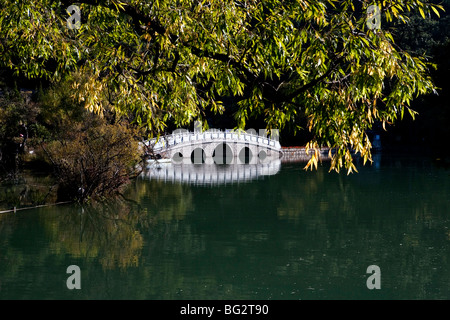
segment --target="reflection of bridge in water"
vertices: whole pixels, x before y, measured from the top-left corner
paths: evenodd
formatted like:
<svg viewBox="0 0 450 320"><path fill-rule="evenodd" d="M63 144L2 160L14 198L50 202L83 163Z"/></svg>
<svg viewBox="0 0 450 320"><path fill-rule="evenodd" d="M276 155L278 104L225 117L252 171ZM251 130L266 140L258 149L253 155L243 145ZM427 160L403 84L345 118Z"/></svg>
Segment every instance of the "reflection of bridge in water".
<svg viewBox="0 0 450 320"><path fill-rule="evenodd" d="M276 160L266 163L231 165L201 164L175 164L170 162L160 163L156 162L149 165L147 171L143 173L142 177L169 182L179 182L200 185L212 185L229 184L243 182L260 179L264 177L277 174L281 166L281 160Z"/></svg>

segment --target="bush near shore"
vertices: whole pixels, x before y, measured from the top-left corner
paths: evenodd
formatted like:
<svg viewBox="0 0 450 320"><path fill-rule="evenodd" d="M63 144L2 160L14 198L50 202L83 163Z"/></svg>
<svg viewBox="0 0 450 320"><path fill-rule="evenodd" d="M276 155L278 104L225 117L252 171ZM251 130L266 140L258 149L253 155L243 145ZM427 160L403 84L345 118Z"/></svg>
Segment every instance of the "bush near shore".
<svg viewBox="0 0 450 320"><path fill-rule="evenodd" d="M0 91L0 181L22 181L20 174L25 167L34 171L47 171L52 173L57 186L57 201L78 201L83 202L93 199L104 199L118 193L138 172L137 165L142 158L137 144L141 137L138 128L130 124L129 120L123 117L119 119L114 113L95 114L87 110L72 98L70 87L67 83L63 82L57 86L38 90L34 92L7 88Z"/></svg>

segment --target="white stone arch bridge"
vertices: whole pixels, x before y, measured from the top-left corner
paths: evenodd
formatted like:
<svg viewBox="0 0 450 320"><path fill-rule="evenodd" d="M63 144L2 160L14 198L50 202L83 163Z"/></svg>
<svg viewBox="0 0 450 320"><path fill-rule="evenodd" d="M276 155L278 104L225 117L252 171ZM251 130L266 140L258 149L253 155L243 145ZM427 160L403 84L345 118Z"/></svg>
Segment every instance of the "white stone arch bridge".
<svg viewBox="0 0 450 320"><path fill-rule="evenodd" d="M278 140L278 130L272 130L271 136L267 138L265 130L261 130L258 135L254 129L244 131L224 130L210 130L206 131L196 130L193 133L183 129L177 129L172 134L163 136L157 139L148 140L145 144L149 150L148 155L157 159L171 159L173 163L216 164L250 164L267 163L271 161L280 159L282 156L281 146Z"/></svg>

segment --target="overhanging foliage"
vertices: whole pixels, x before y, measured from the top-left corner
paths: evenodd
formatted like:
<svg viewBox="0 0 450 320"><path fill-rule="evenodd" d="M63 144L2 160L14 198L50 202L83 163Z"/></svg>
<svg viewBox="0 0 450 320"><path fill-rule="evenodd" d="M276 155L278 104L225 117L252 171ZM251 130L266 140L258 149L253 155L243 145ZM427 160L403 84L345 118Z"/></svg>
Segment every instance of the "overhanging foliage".
<svg viewBox="0 0 450 320"><path fill-rule="evenodd" d="M74 93L91 111L98 112L111 105L118 113L132 114L139 123L146 125L156 133L161 132L169 120L182 126L196 119L204 120L206 110L221 113L225 107L221 102L222 97L233 96L239 101L235 117L240 127L244 129L248 118L263 115L268 128L280 128L301 118L308 118L308 128L315 136L308 144L309 149L324 146L336 149L331 168L338 171L344 167L350 172L355 169L350 152L356 150L366 161L371 159L371 145L366 133L375 121L392 123L403 116L405 110L414 115L409 103L418 95L432 92L435 88L428 74L426 58L412 55L396 46L389 27L396 21L408 22L408 11L418 11L425 18L431 14L438 14L443 7L418 0L400 1L360 1L356 4L351 0L303 1L256 0L240 1L133 1L77 1L81 11L81 28L73 30L67 28L67 7L73 3L66 1L20 1L0 0L0 64L32 77L58 78L74 71L89 76L86 82L74 82ZM371 31L367 26L367 7L376 5L381 9L382 27ZM317 158L313 157L307 166L317 166Z"/></svg>

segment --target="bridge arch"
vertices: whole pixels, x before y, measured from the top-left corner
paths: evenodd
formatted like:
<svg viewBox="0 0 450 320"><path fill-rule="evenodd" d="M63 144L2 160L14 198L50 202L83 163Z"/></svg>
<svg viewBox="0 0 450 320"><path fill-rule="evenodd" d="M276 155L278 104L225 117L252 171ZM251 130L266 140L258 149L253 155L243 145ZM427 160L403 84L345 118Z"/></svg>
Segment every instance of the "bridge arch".
<svg viewBox="0 0 450 320"><path fill-rule="evenodd" d="M240 150L238 154L239 159L241 163L245 164L249 164L254 156L249 146L245 145Z"/></svg>
<svg viewBox="0 0 450 320"><path fill-rule="evenodd" d="M176 152L172 155L171 160L175 163L182 163L183 159L183 154L180 152Z"/></svg>
<svg viewBox="0 0 450 320"><path fill-rule="evenodd" d="M267 158L267 152L264 150L259 150L258 154L258 158L263 161Z"/></svg>
<svg viewBox="0 0 450 320"><path fill-rule="evenodd" d="M231 164L234 156L233 151L229 144L225 142L220 142L222 143L217 144L213 151L212 158L213 158L215 163L218 164Z"/></svg>
<svg viewBox="0 0 450 320"><path fill-rule="evenodd" d="M206 159L206 154L203 148L199 147L197 147L192 151L190 156L191 160L192 163L197 164L201 164L205 163Z"/></svg>

